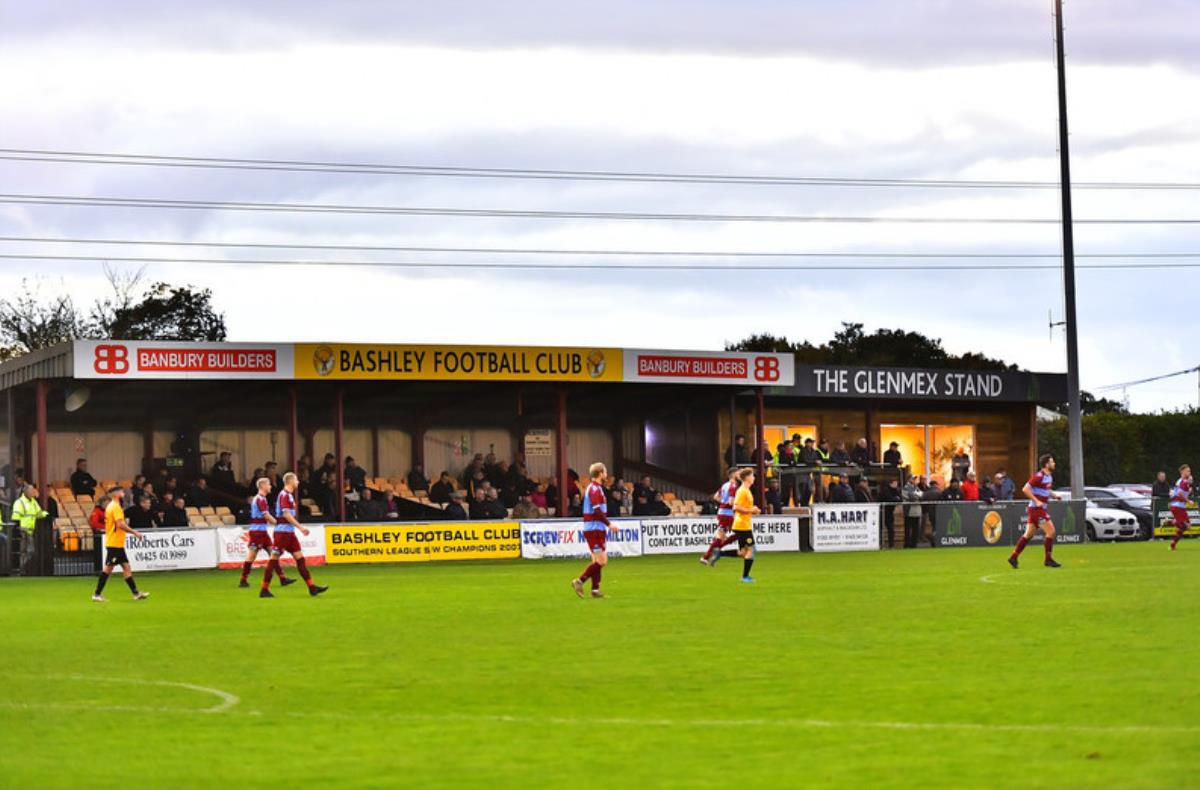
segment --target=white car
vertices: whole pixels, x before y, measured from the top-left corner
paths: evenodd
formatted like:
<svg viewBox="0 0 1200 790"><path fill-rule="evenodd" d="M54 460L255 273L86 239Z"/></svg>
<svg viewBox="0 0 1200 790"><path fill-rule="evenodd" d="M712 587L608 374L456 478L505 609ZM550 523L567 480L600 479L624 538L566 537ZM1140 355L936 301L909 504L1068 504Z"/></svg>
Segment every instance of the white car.
<svg viewBox="0 0 1200 790"><path fill-rule="evenodd" d="M1136 540L1139 536L1139 529L1136 517L1124 510L1100 507L1091 500L1087 500L1086 513L1086 531L1089 541L1108 540ZM1055 492L1064 500L1071 500L1071 492L1067 489L1060 489Z"/></svg>

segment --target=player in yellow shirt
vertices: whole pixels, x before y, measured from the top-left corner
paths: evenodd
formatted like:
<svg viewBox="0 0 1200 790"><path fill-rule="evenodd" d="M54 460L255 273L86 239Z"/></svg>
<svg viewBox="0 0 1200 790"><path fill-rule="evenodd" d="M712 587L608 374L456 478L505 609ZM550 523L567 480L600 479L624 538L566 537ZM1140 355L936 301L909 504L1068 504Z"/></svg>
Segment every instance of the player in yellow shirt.
<svg viewBox="0 0 1200 790"><path fill-rule="evenodd" d="M125 550L125 542L127 532L139 538L144 538L143 534L129 526L125 518L122 502L124 490L118 486L109 489L108 494L112 498L105 511L105 545L106 551L105 564L99 576L92 600L96 602L106 601L102 593L109 577L115 566L120 565L122 569L124 578L132 593L134 600L140 600L150 597L147 592L139 591L132 574L128 557Z"/></svg>
<svg viewBox="0 0 1200 790"><path fill-rule="evenodd" d="M754 504L752 489L755 481L755 471L751 468L743 468L736 474L739 485L733 504L734 517L732 531L738 542L738 555L744 559L743 575L741 581L745 583L755 582L750 573L756 553L752 528L752 517L762 512Z"/></svg>

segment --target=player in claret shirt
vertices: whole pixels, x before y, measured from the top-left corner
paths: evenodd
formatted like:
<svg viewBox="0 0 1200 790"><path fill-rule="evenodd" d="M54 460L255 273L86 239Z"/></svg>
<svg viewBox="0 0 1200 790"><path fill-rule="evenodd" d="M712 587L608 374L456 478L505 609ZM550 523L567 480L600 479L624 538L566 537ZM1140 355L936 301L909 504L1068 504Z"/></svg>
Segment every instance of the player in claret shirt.
<svg viewBox="0 0 1200 790"><path fill-rule="evenodd" d="M699 562L705 565L715 565L721 556L721 548L738 539L730 533L734 520L733 501L739 484L737 478L738 468L734 467L729 470L728 480L721 486L716 495L718 501L717 528L716 535Z"/></svg>
<svg viewBox="0 0 1200 790"><path fill-rule="evenodd" d="M269 563L273 563L273 572L278 575L282 586L295 583L295 579L286 577L278 561L278 557L271 554L272 542L268 527L277 523L270 511L269 496L272 484L269 478L264 477L257 480L257 495L251 500L250 521L247 535L248 553L243 564L239 587L244 588L249 587L248 577L260 551L267 552Z"/></svg>
<svg viewBox="0 0 1200 790"><path fill-rule="evenodd" d="M606 537L609 531L616 532L616 527L608 520L607 509L607 497L602 484L607 476L607 470L604 464L599 462L591 465L589 472L591 479L583 499L584 536L591 553L592 561L581 576L571 581L572 587L580 598L584 598L584 582L591 579L591 598L604 598L600 588L602 568L607 564Z"/></svg>
<svg viewBox="0 0 1200 790"><path fill-rule="evenodd" d="M1063 498L1052 490L1053 482L1052 473L1056 466L1056 461L1052 455L1046 454L1039 458L1040 470L1033 475L1023 488L1023 492L1029 499L1027 529L1018 542L1008 561L1013 568L1018 568L1018 557L1039 528L1045 535L1044 547L1045 551L1044 566L1053 568L1062 567L1053 559L1053 546L1055 535L1055 529L1046 509L1047 502L1052 498L1057 500Z"/></svg>
<svg viewBox="0 0 1200 790"><path fill-rule="evenodd" d="M278 567L278 560L284 551L291 554L297 566L297 570L306 583L311 596L319 595L328 590L326 586L316 585L311 577L295 531L298 530L307 537L309 530L301 525L296 518L297 506L295 497L298 479L294 473L288 472L283 476L284 487L276 500L274 535L273 545L271 550L272 562L265 567L260 596L264 598L274 597L269 588L273 568Z"/></svg>
<svg viewBox="0 0 1200 790"><path fill-rule="evenodd" d="M1187 509L1188 500L1192 494L1193 486L1192 474L1189 465L1185 464L1179 468L1180 478L1172 488L1169 506L1176 525L1176 531L1169 550L1175 551L1178 543L1190 525L1190 521Z"/></svg>

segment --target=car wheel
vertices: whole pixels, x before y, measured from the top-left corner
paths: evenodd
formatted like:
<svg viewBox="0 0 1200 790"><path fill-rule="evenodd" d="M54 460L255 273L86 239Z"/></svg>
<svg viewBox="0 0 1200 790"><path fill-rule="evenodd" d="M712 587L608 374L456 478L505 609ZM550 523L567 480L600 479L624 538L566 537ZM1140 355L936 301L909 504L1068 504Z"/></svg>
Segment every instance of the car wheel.
<svg viewBox="0 0 1200 790"><path fill-rule="evenodd" d="M1089 542L1097 542L1097 538L1095 530L1093 526L1089 524L1086 527L1086 535Z"/></svg>

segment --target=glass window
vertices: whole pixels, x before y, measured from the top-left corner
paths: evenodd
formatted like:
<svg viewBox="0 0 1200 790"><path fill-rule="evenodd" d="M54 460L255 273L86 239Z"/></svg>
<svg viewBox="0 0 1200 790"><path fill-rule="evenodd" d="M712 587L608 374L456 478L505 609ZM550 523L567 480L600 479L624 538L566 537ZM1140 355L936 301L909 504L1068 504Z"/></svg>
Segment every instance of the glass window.
<svg viewBox="0 0 1200 790"><path fill-rule="evenodd" d="M902 464L911 468L911 474L922 475L926 474L926 426L920 425L883 425L880 432L881 438L881 444L886 450L893 441L899 445L898 449L901 454Z"/></svg>
<svg viewBox="0 0 1200 790"><path fill-rule="evenodd" d="M969 425L882 425L880 431L881 444L886 449L894 440L899 446L903 464L909 467L912 474L932 476L943 486L953 475L953 457L965 453L970 463L969 469L975 471L975 428Z"/></svg>

